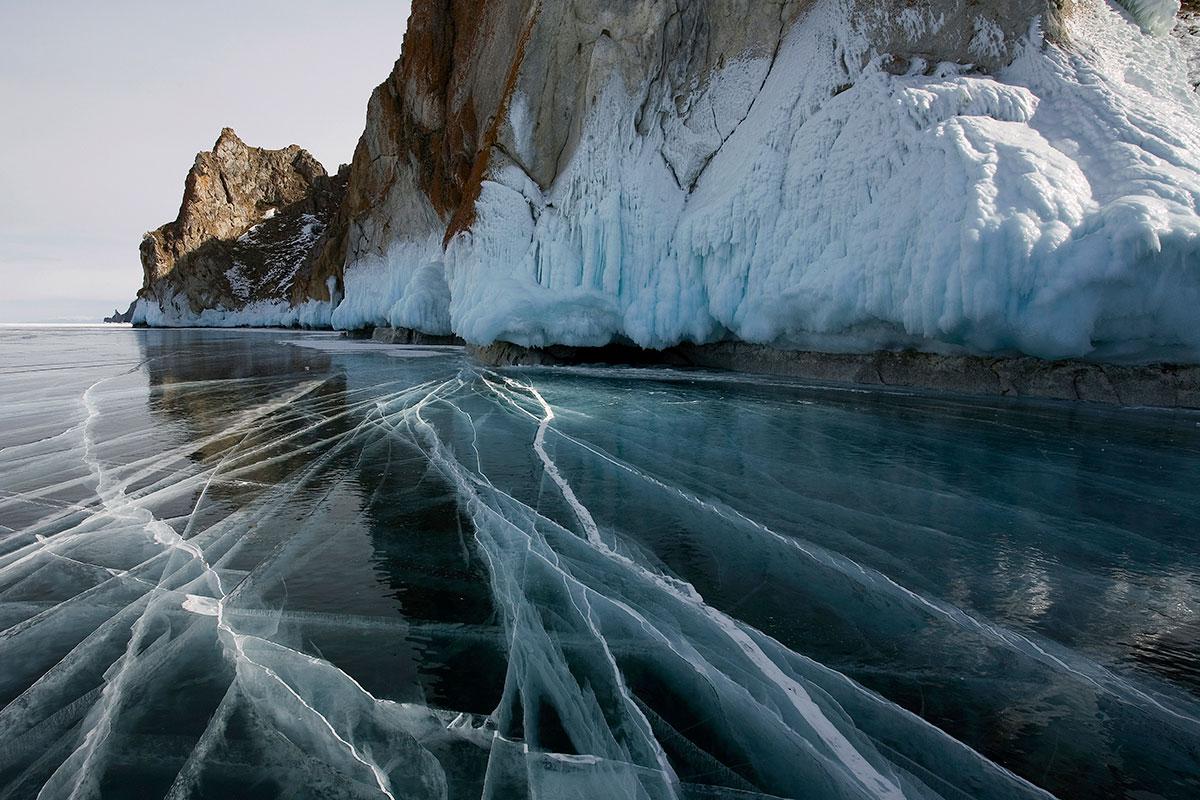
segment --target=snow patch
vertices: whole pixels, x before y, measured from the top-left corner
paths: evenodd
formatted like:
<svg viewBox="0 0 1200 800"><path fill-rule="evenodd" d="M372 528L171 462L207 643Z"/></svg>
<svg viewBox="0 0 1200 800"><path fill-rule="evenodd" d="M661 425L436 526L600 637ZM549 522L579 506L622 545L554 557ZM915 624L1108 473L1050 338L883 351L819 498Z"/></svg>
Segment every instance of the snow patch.
<svg viewBox="0 0 1200 800"><path fill-rule="evenodd" d="M198 615L215 617L219 615L219 601L210 597L205 597L192 594L187 594L181 604L184 609Z"/></svg>
<svg viewBox="0 0 1200 800"><path fill-rule="evenodd" d="M243 301L249 301L255 289L255 286L246 273L246 267L240 263L236 263L225 273L233 295Z"/></svg>
<svg viewBox="0 0 1200 800"><path fill-rule="evenodd" d="M985 58L1000 59L1006 54L1007 48L1003 31L996 22L985 17L977 15L973 21L974 35L968 46L969 52L978 57Z"/></svg>

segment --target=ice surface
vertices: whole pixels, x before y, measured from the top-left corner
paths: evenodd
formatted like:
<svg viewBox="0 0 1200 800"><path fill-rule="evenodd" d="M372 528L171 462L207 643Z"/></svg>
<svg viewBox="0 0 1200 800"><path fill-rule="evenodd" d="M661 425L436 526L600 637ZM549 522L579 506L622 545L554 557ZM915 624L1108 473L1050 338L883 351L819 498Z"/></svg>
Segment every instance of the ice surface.
<svg viewBox="0 0 1200 800"><path fill-rule="evenodd" d="M310 335L280 340L281 343L317 350L329 353L354 354L373 352L392 358L403 358L462 357L463 349L462 345L402 345L364 340L343 338L343 334Z"/></svg>
<svg viewBox="0 0 1200 800"><path fill-rule="evenodd" d="M471 367L456 348L422 348L442 357L390 358L372 344L318 335L211 331L3 329L0 343L0 797L572 798L1008 798L1145 794L1190 799L1200 778L1196 653L1200 435L1195 415L1002 404L831 389L697 372L586 369L494 372Z"/></svg>

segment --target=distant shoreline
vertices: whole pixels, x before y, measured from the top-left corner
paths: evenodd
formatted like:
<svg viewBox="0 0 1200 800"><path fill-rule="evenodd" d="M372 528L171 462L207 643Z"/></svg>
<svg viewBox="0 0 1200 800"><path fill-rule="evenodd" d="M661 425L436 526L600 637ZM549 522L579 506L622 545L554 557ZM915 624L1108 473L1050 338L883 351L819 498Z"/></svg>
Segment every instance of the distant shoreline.
<svg viewBox="0 0 1200 800"><path fill-rule="evenodd" d="M116 328L130 328L135 327L130 323L79 322L0 322L0 328Z"/></svg>

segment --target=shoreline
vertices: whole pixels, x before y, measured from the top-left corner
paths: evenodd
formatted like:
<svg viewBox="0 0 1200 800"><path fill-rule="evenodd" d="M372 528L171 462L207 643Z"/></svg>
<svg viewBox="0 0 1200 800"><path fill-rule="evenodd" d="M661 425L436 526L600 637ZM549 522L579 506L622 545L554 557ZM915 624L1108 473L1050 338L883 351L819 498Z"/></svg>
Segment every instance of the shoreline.
<svg viewBox="0 0 1200 800"><path fill-rule="evenodd" d="M766 345L729 341L701 345L685 343L661 350L649 350L626 344L611 344L600 347L551 346L538 349L501 341L482 346L468 343L454 335L433 335L413 329L382 327L340 332L343 338L401 345L463 345L469 357L485 366L565 366L585 364L698 368L800 379L842 386L922 390L971 396L1051 399L1125 407L1200 409L1200 365L1164 363L1129 365L1066 359L1053 361L1027 356L942 355L913 350L846 353L778 349ZM252 326L194 326L206 330L304 330L334 332L326 328L264 328Z"/></svg>
<svg viewBox="0 0 1200 800"><path fill-rule="evenodd" d="M1109 406L1200 409L1200 365L1159 364L1137 365L1104 364L1073 359L1050 361L1027 356L940 355L916 351L877 351L865 354L783 350L745 342L722 342L702 345L682 344L658 352L622 345L588 348L560 346L529 348L502 341L484 346L466 345L469 356L488 366L600 364L655 365L702 368L794 378L846 386L913 389L987 397L1037 398L1103 404Z"/></svg>

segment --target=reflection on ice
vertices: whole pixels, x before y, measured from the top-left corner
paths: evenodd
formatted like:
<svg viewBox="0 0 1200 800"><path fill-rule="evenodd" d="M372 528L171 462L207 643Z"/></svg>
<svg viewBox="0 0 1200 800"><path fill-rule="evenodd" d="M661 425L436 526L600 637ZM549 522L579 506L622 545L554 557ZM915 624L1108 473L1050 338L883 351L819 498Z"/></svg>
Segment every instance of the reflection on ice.
<svg viewBox="0 0 1200 800"><path fill-rule="evenodd" d="M1197 667L1200 434L1195 417L833 391L701 373L588 369L494 372L468 365L457 349L417 348L413 359L334 339L231 332L73 331L4 342L0 436L0 797L864 798L1194 795L1200 788L1200 684Z"/></svg>

